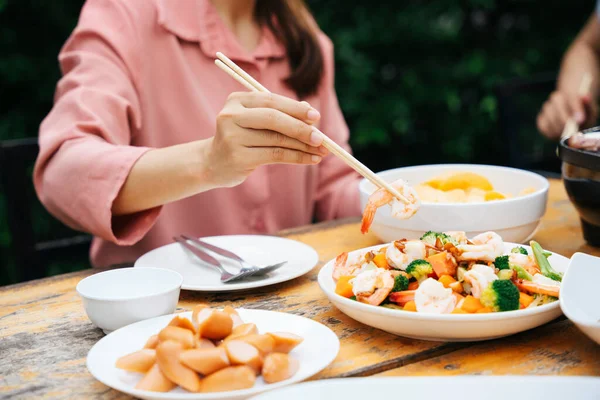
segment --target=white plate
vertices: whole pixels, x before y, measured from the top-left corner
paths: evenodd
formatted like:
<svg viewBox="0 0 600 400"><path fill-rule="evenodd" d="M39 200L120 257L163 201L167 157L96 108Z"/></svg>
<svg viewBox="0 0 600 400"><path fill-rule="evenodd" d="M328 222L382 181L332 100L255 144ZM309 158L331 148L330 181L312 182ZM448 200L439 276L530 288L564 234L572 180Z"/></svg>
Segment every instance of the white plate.
<svg viewBox="0 0 600 400"><path fill-rule="evenodd" d="M559 301L533 308L513 311L481 314L430 314L404 311L369 305L345 298L335 293L335 284L332 277L333 266L334 260L330 260L319 272L318 281L321 288L336 307L352 318L362 323L396 335L425 340L460 342L487 340L506 336L534 328L550 321L561 315ZM554 253L548 258L554 269L563 273L568 269L569 259ZM506 254L518 244L505 243ZM378 249L385 245L378 245L367 249ZM531 249L527 246L519 245L527 249L531 253Z"/></svg>
<svg viewBox="0 0 600 400"><path fill-rule="evenodd" d="M600 307L597 299L598 293L598 283L600 280L600 258L581 253L575 253L571 259L568 271L563 280L561 290L560 304L565 316L578 326L579 329L600 345Z"/></svg>
<svg viewBox="0 0 600 400"><path fill-rule="evenodd" d="M336 335L327 327L310 319L290 314L262 310L238 309L238 313L245 322L255 323L261 333L283 331L294 333L303 337L304 341L290 353L299 360L300 368L291 379L268 385L260 377L253 388L228 392L200 394L187 392L179 387L167 393L160 393L137 390L133 388L142 376L141 374L131 373L117 369L114 364L118 358L142 348L149 337L157 333L168 324L174 315L180 315L191 318L190 312L159 317L129 325L111 333L99 341L90 351L87 358L87 368L94 377L104 384L114 389L141 399L182 400L242 399L262 392L302 381L318 373L331 363L337 356L340 344Z"/></svg>
<svg viewBox="0 0 600 400"><path fill-rule="evenodd" d="M253 277L239 282L225 283L220 282L220 275L217 271L206 265L190 252L178 243L166 245L151 251L142 256L135 262L134 267L143 267L166 268L176 271L185 278L181 289L212 292L242 290L266 286L290 280L305 274L314 268L318 261L318 254L313 248L300 242L280 237L255 235L232 235L201 238L206 242L231 251L252 264L259 266L271 265L286 260L286 264L265 277ZM239 270L239 263L215 255L225 268L233 273Z"/></svg>
<svg viewBox="0 0 600 400"><path fill-rule="evenodd" d="M321 400L342 399L346 400L385 399L452 400L462 400L470 398L479 398L487 400L527 399L532 400L563 400L567 399L588 400L600 400L600 378L589 377L543 376L454 376L452 377L421 377L357 378L324 380L303 383L255 396L251 400L306 400Z"/></svg>

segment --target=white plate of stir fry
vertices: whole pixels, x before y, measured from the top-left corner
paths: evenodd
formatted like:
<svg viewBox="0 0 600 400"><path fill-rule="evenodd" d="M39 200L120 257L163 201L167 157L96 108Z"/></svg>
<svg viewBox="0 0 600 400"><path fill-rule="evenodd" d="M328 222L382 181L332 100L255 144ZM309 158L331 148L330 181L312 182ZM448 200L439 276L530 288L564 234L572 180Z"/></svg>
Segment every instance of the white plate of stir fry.
<svg viewBox="0 0 600 400"><path fill-rule="evenodd" d="M505 242L496 232L487 232L468 239L463 231L447 232L425 232L419 240L402 240L338 255L321 269L318 279L322 290L341 311L360 322L397 335L426 340L463 341L485 340L505 336L536 327L561 315L559 301L561 280L570 262L566 257L546 251L539 243L533 241L527 246Z"/></svg>

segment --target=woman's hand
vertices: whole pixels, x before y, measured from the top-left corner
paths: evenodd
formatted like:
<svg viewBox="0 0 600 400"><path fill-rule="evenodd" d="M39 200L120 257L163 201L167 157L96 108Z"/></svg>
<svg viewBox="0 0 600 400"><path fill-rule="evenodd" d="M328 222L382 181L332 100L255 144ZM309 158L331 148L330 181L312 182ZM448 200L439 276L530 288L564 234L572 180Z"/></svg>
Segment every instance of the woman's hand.
<svg viewBox="0 0 600 400"><path fill-rule="evenodd" d="M311 127L321 116L309 104L274 94L249 92L231 94L217 118L216 134L206 148L205 165L210 182L217 187L230 187L240 184L258 166L277 163L310 165L319 163L328 152L322 145L322 136Z"/></svg>
<svg viewBox="0 0 600 400"><path fill-rule="evenodd" d="M574 118L580 127L584 128L592 126L596 121L598 114L597 105L593 102L589 96L582 96L562 91L554 91L544 104L537 118L537 126L541 133L551 139L559 139L565 125L569 119Z"/></svg>

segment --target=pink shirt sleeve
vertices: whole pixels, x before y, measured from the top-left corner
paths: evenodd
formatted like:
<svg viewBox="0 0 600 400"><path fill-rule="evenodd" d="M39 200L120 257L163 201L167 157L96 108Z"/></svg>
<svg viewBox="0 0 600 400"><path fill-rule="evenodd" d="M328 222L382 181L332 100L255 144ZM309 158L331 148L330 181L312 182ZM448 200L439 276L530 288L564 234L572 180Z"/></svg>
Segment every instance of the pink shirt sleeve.
<svg viewBox="0 0 600 400"><path fill-rule="evenodd" d="M54 107L41 125L39 135L40 152L34 169L34 184L40 200L52 214L71 227L88 232L120 245L130 245L140 240L153 225L161 209L157 208L124 217L112 217L111 206L135 163L149 148L130 146L132 129L141 129L140 104L130 72L139 66L135 59L136 34L131 24L133 20L120 1L94 0L86 2L77 27L61 51L59 59L63 77L57 85Z"/></svg>
<svg viewBox="0 0 600 400"><path fill-rule="evenodd" d="M330 154L319 164L319 184L317 194L317 200L316 215L319 220L326 220L361 215L358 185L362 177L334 155ZM340 145L347 151L351 153L351 149L348 143L349 137L349 131L340 108L334 86L334 67L333 44L325 35L321 34L320 41L324 55L324 75L320 93L321 102L319 110L322 116L319 129Z"/></svg>

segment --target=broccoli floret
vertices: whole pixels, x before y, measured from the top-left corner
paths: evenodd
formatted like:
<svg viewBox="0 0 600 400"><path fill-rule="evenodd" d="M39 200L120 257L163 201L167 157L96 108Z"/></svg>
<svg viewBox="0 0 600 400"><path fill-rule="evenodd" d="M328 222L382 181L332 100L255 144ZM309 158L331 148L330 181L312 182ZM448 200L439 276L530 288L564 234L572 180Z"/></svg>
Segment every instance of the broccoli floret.
<svg viewBox="0 0 600 400"><path fill-rule="evenodd" d="M495 267L500 270L504 270L509 269L509 257L508 255L504 255L502 256L496 257L494 264Z"/></svg>
<svg viewBox="0 0 600 400"><path fill-rule="evenodd" d="M524 248L520 246L516 247L511 250L511 253L519 254L528 255L528 251Z"/></svg>
<svg viewBox="0 0 600 400"><path fill-rule="evenodd" d="M411 262L406 269L406 273L412 276L418 280L425 278L434 271L431 264L425 260L421 259L418 259Z"/></svg>
<svg viewBox="0 0 600 400"><path fill-rule="evenodd" d="M536 262L540 268L542 274L547 277L553 280L558 281L562 281L562 275L554 270L550 264L544 251L540 245L536 241L531 241L530 243Z"/></svg>
<svg viewBox="0 0 600 400"><path fill-rule="evenodd" d="M523 267L516 265L511 265L510 268L515 271L517 272L517 277L520 279L531 281L533 279L532 275L527 272Z"/></svg>
<svg viewBox="0 0 600 400"><path fill-rule="evenodd" d="M491 282L489 286L483 291L480 298L480 302L485 306L490 308L497 312L516 310L518 310L520 305L519 300L520 295L517 287L509 280L496 280Z"/></svg>
<svg viewBox="0 0 600 400"><path fill-rule="evenodd" d="M428 231L419 239L424 242L433 246L436 245L437 239L439 238L443 246L447 243L451 243L457 246L457 242L450 236L444 233L435 232L431 231Z"/></svg>
<svg viewBox="0 0 600 400"><path fill-rule="evenodd" d="M394 279L394 286L392 290L392 292L394 292L403 291L408 289L409 281L409 280L405 275L401 274L398 274Z"/></svg>
<svg viewBox="0 0 600 400"><path fill-rule="evenodd" d="M348 299L352 300L357 301L357 300L356 296L352 296Z"/></svg>

